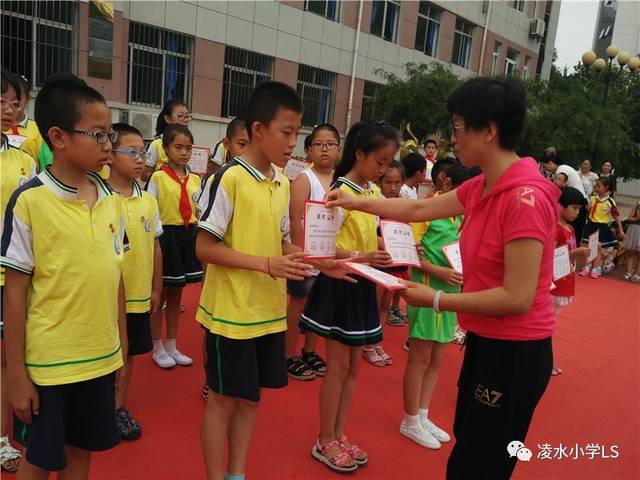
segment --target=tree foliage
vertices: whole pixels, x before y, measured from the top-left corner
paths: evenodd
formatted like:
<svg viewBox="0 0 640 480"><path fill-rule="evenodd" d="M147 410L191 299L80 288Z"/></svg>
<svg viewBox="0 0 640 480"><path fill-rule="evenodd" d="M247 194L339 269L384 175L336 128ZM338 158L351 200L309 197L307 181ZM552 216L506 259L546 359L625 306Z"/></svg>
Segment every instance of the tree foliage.
<svg viewBox="0 0 640 480"><path fill-rule="evenodd" d="M528 155L539 158L546 147L554 146L563 161L577 167L586 158L591 159L598 134L597 156L594 168L598 168L603 161L608 160L614 163L618 175L629 178L640 178L640 71L632 74L627 71L611 84L606 107L602 108L604 84L593 71L582 65L578 65L572 74L562 73L554 66L549 81L533 79L524 82L528 100L528 113L524 131L517 151L522 155ZM439 131L446 135L450 134L450 117L446 108L446 101L449 95L461 82L449 68L436 63L428 64L408 63L404 80L393 73L381 72L389 83L377 91L374 103L375 118L383 119L399 127L410 121L413 132L421 139Z"/></svg>

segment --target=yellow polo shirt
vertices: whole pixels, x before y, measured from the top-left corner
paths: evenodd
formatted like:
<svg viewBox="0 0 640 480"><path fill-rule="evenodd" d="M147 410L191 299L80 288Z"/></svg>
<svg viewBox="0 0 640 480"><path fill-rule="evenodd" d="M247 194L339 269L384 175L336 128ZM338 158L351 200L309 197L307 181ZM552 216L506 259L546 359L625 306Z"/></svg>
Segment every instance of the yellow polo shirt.
<svg viewBox="0 0 640 480"><path fill-rule="evenodd" d="M342 219L342 223L337 235L336 242L336 248L361 252L369 252L378 250L378 240L377 231L378 217L370 214L354 210L339 209ZM364 189L350 180L344 177L339 177L332 188L337 188L352 196L362 196L366 198L381 198L380 191L369 181L368 188Z"/></svg>
<svg viewBox="0 0 640 480"><path fill-rule="evenodd" d="M239 156L216 172L209 196L209 201L197 226L212 235L231 249L248 254L266 257L282 255L282 241L289 238L289 181L274 167L271 181ZM286 330L286 283L284 279L275 279L263 273L208 264L196 318L202 325L213 333L235 339L249 339Z"/></svg>
<svg viewBox="0 0 640 480"><path fill-rule="evenodd" d="M164 150L162 143L162 137L159 137L150 143L147 149L148 155L146 160L145 165L149 167L154 167L154 170L158 170L164 165L168 163L168 158Z"/></svg>
<svg viewBox="0 0 640 480"><path fill-rule="evenodd" d="M38 154L43 143L43 139L38 129L36 122L25 116L22 122L14 126L17 131L16 135L13 128L6 130L4 133L10 138L12 146L22 149L35 160L38 158Z"/></svg>
<svg viewBox="0 0 640 480"><path fill-rule="evenodd" d="M4 218L6 209L12 194L21 186L36 175L36 165L34 159L25 152L8 144L4 144L0 148L0 236L2 235L4 224ZM0 286L4 285L4 268L0 267ZM0 318L3 316L0 311Z"/></svg>
<svg viewBox="0 0 640 480"><path fill-rule="evenodd" d="M121 367L122 359L118 330L118 293L123 252L127 246L122 201L97 174L87 173L88 178L96 185L98 198L94 206L89 209L85 201L77 200L77 190L62 183L46 169L25 185L9 204L6 214L8 227L3 233L0 264L31 276L26 307L25 360L30 379L37 385L56 385L74 383L103 376Z"/></svg>
<svg viewBox="0 0 640 480"><path fill-rule="evenodd" d="M154 262L155 240L161 236L163 232L156 200L150 193L141 190L136 181L133 181L133 196L127 197L121 196L125 209L127 237L131 248L125 252L122 269L125 291L127 313L146 313L150 311L150 306L154 269Z"/></svg>
<svg viewBox="0 0 640 480"><path fill-rule="evenodd" d="M600 198L596 195L592 195L589 202L589 221L596 223L603 223L607 224L613 221L617 215L619 215L615 201L608 195L603 198Z"/></svg>
<svg viewBox="0 0 640 480"><path fill-rule="evenodd" d="M146 189L157 201L162 225L173 225L184 226L184 222L179 209L181 192L181 186L165 172L162 169L154 171L147 184ZM189 179L187 185L187 191L190 200L192 212L189 224L195 224L198 220L198 199L200 195L201 183L201 179L197 174L189 173Z"/></svg>

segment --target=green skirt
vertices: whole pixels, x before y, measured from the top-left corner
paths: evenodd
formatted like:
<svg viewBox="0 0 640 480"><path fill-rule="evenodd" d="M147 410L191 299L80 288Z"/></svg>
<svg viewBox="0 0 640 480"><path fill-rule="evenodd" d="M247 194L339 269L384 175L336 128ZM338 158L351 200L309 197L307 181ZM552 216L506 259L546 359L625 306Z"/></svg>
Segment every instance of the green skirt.
<svg viewBox="0 0 640 480"><path fill-rule="evenodd" d="M434 341L441 343L448 343L453 341L455 329L457 322L457 317L455 312L445 312L437 313L432 308L408 306L409 328L409 338L413 338L421 340ZM424 283L433 288L447 292L459 292L459 288L451 286L434 277L424 279L425 275L420 270L412 269L412 281Z"/></svg>

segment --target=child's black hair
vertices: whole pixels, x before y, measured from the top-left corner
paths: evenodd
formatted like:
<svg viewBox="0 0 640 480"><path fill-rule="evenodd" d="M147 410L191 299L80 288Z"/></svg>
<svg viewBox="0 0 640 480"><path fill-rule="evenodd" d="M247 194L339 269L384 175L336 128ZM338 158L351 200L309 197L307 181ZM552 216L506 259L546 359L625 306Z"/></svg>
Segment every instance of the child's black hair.
<svg viewBox="0 0 640 480"><path fill-rule="evenodd" d="M456 188L469 179L469 169L460 164L455 164L446 171L446 178L450 178L453 188Z"/></svg>
<svg viewBox="0 0 640 480"><path fill-rule="evenodd" d="M166 102L162 110L159 114L157 118L156 127L156 133L158 136L163 135L168 125L169 125L164 118L166 116L170 117L173 113L174 109L179 106L183 106L188 107L183 101L175 99Z"/></svg>
<svg viewBox="0 0 640 480"><path fill-rule="evenodd" d="M390 163L387 169L380 179L381 180L383 179L390 170L397 169L400 171L402 179L404 180L405 176L404 168L403 167L400 162L394 159Z"/></svg>
<svg viewBox="0 0 640 480"><path fill-rule="evenodd" d="M333 180L335 181L339 178L345 175L355 166L356 160L356 152L361 151L366 154L372 152L385 146L390 141L394 141L398 146L399 142L397 129L391 125L385 124L366 122L358 122L350 128L345 140L341 159L335 168Z"/></svg>
<svg viewBox="0 0 640 480"><path fill-rule="evenodd" d="M611 192L612 183L609 177L602 177L601 175L595 183L601 182L608 192Z"/></svg>
<svg viewBox="0 0 640 480"><path fill-rule="evenodd" d="M433 139L427 139L424 143L425 148L426 146L426 145L431 143L437 147L438 146L437 142Z"/></svg>
<svg viewBox="0 0 640 480"><path fill-rule="evenodd" d="M98 102L107 105L104 97L96 90L89 86L82 80L71 74L57 74L48 78L35 99L34 114L35 120L41 135L49 147L53 147L47 135L49 131L54 126L66 131L74 130L81 117L81 109L84 104Z"/></svg>
<svg viewBox="0 0 640 480"><path fill-rule="evenodd" d="M566 208L571 205L585 206L588 202L580 191L573 187L566 186L561 188L561 194L558 200L559 204L564 208Z"/></svg>
<svg viewBox="0 0 640 480"><path fill-rule="evenodd" d="M415 174L421 171L425 171L427 167L426 160L423 156L415 152L411 152L406 156L402 162L404 169L406 177L409 178L413 177Z"/></svg>
<svg viewBox="0 0 640 480"><path fill-rule="evenodd" d="M455 114L463 118L465 127L477 130L487 127L493 122L496 126L498 133L498 141L501 147L506 150L515 150L524 125L526 110L526 94L522 82L514 77L509 76L502 78L476 77L466 81L451 94L447 102L447 107L450 114Z"/></svg>
<svg viewBox="0 0 640 480"><path fill-rule="evenodd" d="M278 111L282 109L289 110L299 113L303 113L303 106L302 101L295 89L285 83L274 81L269 81L259 84L253 91L247 105L245 113L247 132L250 140L252 135L252 126L256 121L267 126L271 123L276 116Z"/></svg>
<svg viewBox="0 0 640 480"><path fill-rule="evenodd" d="M311 146L313 138L311 134L310 134L306 136L304 140L304 149L307 150L312 147Z"/></svg>
<svg viewBox="0 0 640 480"><path fill-rule="evenodd" d="M318 133L323 130L327 130L331 132L334 136L338 144L340 144L340 136L338 131L336 127L329 123L322 123L324 124L317 125L312 131L310 135L310 139L309 146L310 146Z"/></svg>
<svg viewBox="0 0 640 480"><path fill-rule="evenodd" d="M451 168L459 164L456 159L449 158L445 158L435 163L431 171L431 178L434 186L437 184L438 176L441 172L447 173Z"/></svg>
<svg viewBox="0 0 640 480"><path fill-rule="evenodd" d="M235 117L227 126L225 135L228 140L231 140L236 134L238 130L246 130L246 125L244 117Z"/></svg>
<svg viewBox="0 0 640 480"><path fill-rule="evenodd" d="M193 144L194 142L194 138L190 130L186 126L179 124L169 124L166 128L163 135L162 139L162 143L164 147L168 147L175 139L179 135L184 135L188 137Z"/></svg>
<svg viewBox="0 0 640 480"><path fill-rule="evenodd" d="M125 135L131 134L136 135L143 139L142 133L135 127L122 122L112 124L112 130L118 132L119 132L118 141L112 146L116 148L119 146L122 139Z"/></svg>
<svg viewBox="0 0 640 480"><path fill-rule="evenodd" d="M568 175L566 173L562 172L558 172L557 174L556 172L556 176L558 175L562 175L564 178L566 183L567 180L568 182Z"/></svg>
<svg viewBox="0 0 640 480"><path fill-rule="evenodd" d="M10 85L14 90L17 100L22 100L22 95L21 86L19 78L2 65L1 70L1 92L2 94L6 93Z"/></svg>
<svg viewBox="0 0 640 480"><path fill-rule="evenodd" d="M23 93L28 97L32 89L32 85L30 81L25 77L23 75L17 74L16 75L17 79L20 85L20 87Z"/></svg>

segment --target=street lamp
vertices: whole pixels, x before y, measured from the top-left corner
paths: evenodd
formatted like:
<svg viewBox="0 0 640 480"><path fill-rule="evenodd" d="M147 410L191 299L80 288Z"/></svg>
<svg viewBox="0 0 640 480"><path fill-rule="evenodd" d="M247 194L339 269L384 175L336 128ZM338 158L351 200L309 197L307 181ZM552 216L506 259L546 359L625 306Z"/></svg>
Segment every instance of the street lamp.
<svg viewBox="0 0 640 480"><path fill-rule="evenodd" d="M592 51L585 52L582 56L582 61L585 66L589 67L595 71L595 75L589 75L593 78L604 83L604 88L601 107L604 111L609 93L610 85L620 77L625 70L625 65L627 70L632 73L640 68L640 58L631 56L628 52L620 51L618 47L612 44L608 46L605 52L607 59L598 58L596 53ZM592 157L595 162L597 156L597 151L602 121L602 116L598 123ZM615 58L617 65L613 63Z"/></svg>

